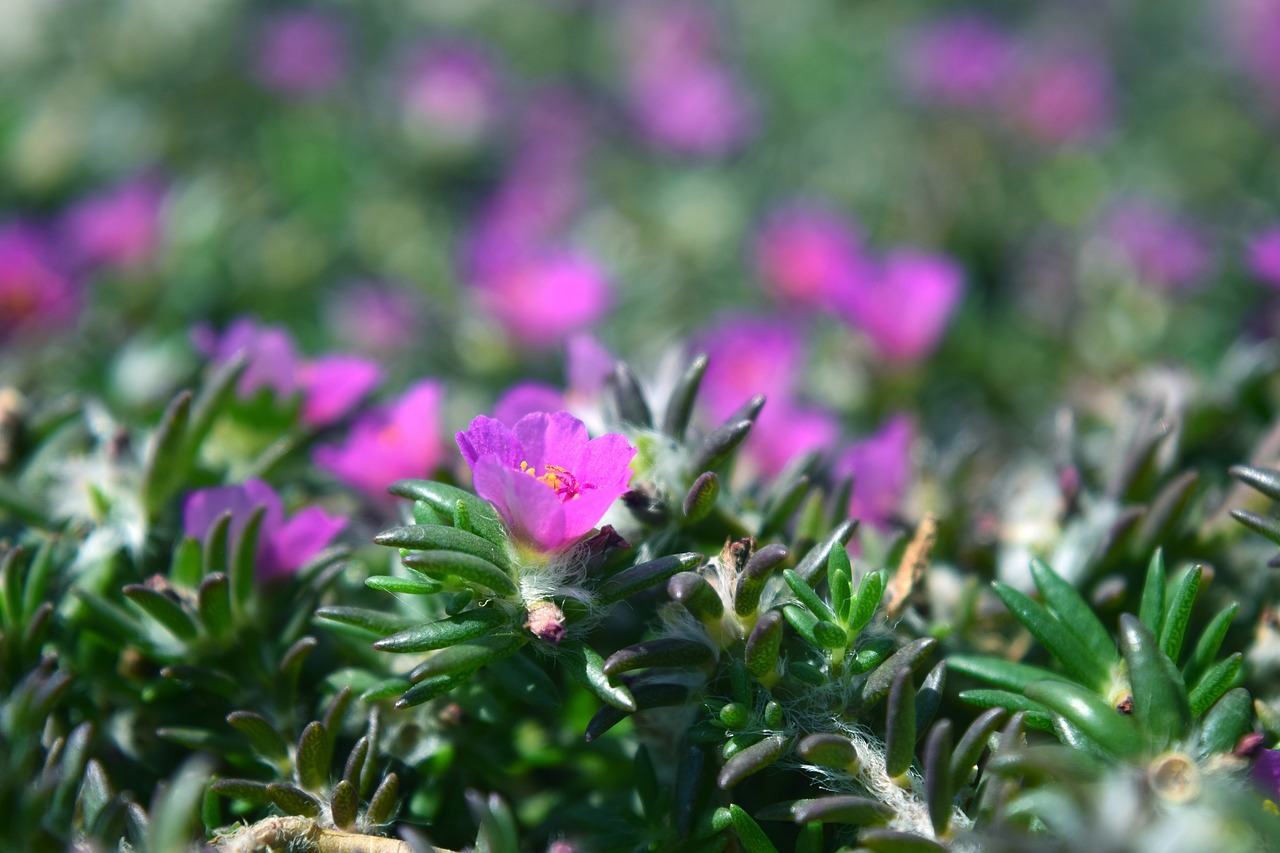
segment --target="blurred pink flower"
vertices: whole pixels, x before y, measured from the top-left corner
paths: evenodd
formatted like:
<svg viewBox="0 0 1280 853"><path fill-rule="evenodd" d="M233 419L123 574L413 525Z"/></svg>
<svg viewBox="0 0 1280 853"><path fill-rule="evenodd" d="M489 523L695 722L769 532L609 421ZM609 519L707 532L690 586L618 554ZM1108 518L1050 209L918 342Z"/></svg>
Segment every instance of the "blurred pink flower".
<svg viewBox="0 0 1280 853"><path fill-rule="evenodd" d="M826 306L833 292L845 281L866 277L869 265L858 231L844 219L820 206L800 203L785 207L775 212L756 236L754 243L755 266L770 294L782 305Z"/></svg>
<svg viewBox="0 0 1280 853"><path fill-rule="evenodd" d="M135 178L105 191L82 198L69 211L65 220L65 231L73 252L90 263L118 270L137 270L152 260L159 250L161 238L161 214L165 199L165 189L153 179Z"/></svg>
<svg viewBox="0 0 1280 853"><path fill-rule="evenodd" d="M270 89L287 96L302 96L318 94L330 89L340 82L347 70L347 40L344 28L335 16L316 10L299 10L277 14L267 19L259 30L255 47L254 66L259 81Z"/></svg>
<svg viewBox="0 0 1280 853"><path fill-rule="evenodd" d="M303 360L297 355L292 338L283 327L262 325L247 316L233 321L220 335L207 325L196 326L190 334L197 349L214 363L223 363L241 354L249 360L237 386L237 395L243 399L251 398L262 389L269 389L276 398L285 399L301 392L301 418L304 423L317 427L330 425L348 415L381 380L381 371L375 362L363 357L343 354L329 354L313 360Z"/></svg>
<svg viewBox="0 0 1280 853"><path fill-rule="evenodd" d="M1011 70L1015 47L1011 39L996 23L980 15L963 13L934 20L910 33L902 54L905 73L911 88L925 97L955 105L976 106L987 104L1005 83Z"/></svg>
<svg viewBox="0 0 1280 853"><path fill-rule="evenodd" d="M531 347L547 347L562 341L573 332L590 325L605 313L611 300L611 293L604 271L586 256L569 250L548 250L517 259L493 270L475 282L481 305L522 344Z"/></svg>
<svg viewBox="0 0 1280 853"><path fill-rule="evenodd" d="M459 147L474 145L493 132L500 117L501 83L498 73L488 53L479 47L459 42L430 42L417 46L410 55L400 81L400 105L406 119L414 128L419 128L432 138Z"/></svg>
<svg viewBox="0 0 1280 853"><path fill-rule="evenodd" d="M608 434L589 441L585 424L566 412L528 414L512 427L482 415L474 419L467 430L457 433L456 440L464 458L473 471L475 492L493 504L517 538L544 551L558 551L592 530L620 495L628 490L631 473L629 465L637 450L622 435Z"/></svg>
<svg viewBox="0 0 1280 853"><path fill-rule="evenodd" d="M1247 253L1247 264L1250 271L1255 277L1274 288L1280 288L1280 226L1273 226L1258 234L1249 242Z"/></svg>
<svg viewBox="0 0 1280 853"><path fill-rule="evenodd" d="M1200 229L1196 225L1149 201L1131 200L1117 204L1101 225L1103 238L1120 252L1138 277L1145 282L1168 290L1183 291L1197 289L1204 284L1213 263L1212 251Z"/></svg>
<svg viewBox="0 0 1280 853"><path fill-rule="evenodd" d="M0 338L22 333L43 331L69 322L74 318L79 302L77 291L69 277L55 262L55 253L44 235L33 227L17 222L0 223Z"/></svg>
<svg viewBox="0 0 1280 853"><path fill-rule="evenodd" d="M605 382L617 363L618 358L590 333L576 333L568 338L566 346L566 364L567 394L580 402L594 401L603 390Z"/></svg>
<svg viewBox="0 0 1280 853"><path fill-rule="evenodd" d="M287 330L279 326L265 326L248 317L241 317L232 321L220 335L207 323L194 327L191 332L192 342L201 353L215 363L225 363L243 352L249 361L237 385L237 394L242 398L250 398L262 388L270 389L277 397L286 398L298 391L298 360L292 339Z"/></svg>
<svg viewBox="0 0 1280 853"><path fill-rule="evenodd" d="M632 4L622 20L620 39L626 49L624 73L626 94L633 117L644 135L658 148L680 154L713 155L733 150L753 134L756 126L756 103L750 92L718 54L720 23L706 7L686 2L641 2Z"/></svg>
<svg viewBox="0 0 1280 853"><path fill-rule="evenodd" d="M829 413L820 409L795 407L789 400L769 400L759 414L745 445L744 449L763 475L776 476L796 457L814 451L822 453L830 449L838 438L840 429L837 419Z"/></svg>
<svg viewBox="0 0 1280 853"><path fill-rule="evenodd" d="M438 430L441 388L438 382L426 380L413 385L394 403L364 414L356 419L345 442L340 445L322 445L314 450L313 459L317 465L331 472L340 480L361 490L372 497L389 500L385 488L398 479L428 477L442 461L444 455Z"/></svg>
<svg viewBox="0 0 1280 853"><path fill-rule="evenodd" d="M1272 98L1280 97L1280 0L1226 0L1214 5L1223 17L1228 39L1246 73Z"/></svg>
<svg viewBox="0 0 1280 853"><path fill-rule="evenodd" d="M565 405L565 394L552 386L535 382L523 382L512 386L499 397L494 406L494 418L507 426L512 427L525 416L533 413L562 410Z"/></svg>
<svg viewBox="0 0 1280 853"><path fill-rule="evenodd" d="M708 363L701 387L701 397L709 406L712 420L723 420L756 395L763 394L776 408L790 400L796 391L805 356L805 344L802 330L798 326L785 322L730 314L698 337L698 347L708 355Z"/></svg>
<svg viewBox="0 0 1280 853"><path fill-rule="evenodd" d="M318 427L330 425L340 420L348 414L374 389L381 379L381 370L375 362L358 356L334 354L303 362L298 367L298 382L302 392L301 418L307 424Z"/></svg>
<svg viewBox="0 0 1280 853"><path fill-rule="evenodd" d="M260 579L268 580L293 573L325 548L347 526L347 519L330 515L320 508L312 507L301 510L286 520L280 498L270 486L259 480L250 480L243 484L198 490L187 495L183 512L185 536L203 542L220 516L229 511L231 515L229 537L231 547L236 548L245 528L254 512L260 507L265 508L257 543L257 574Z"/></svg>
<svg viewBox="0 0 1280 853"><path fill-rule="evenodd" d="M1035 139L1047 144L1078 143L1095 139L1108 129L1112 116L1112 83L1109 70L1098 57L1086 51L1063 48L1038 48L1024 59L1012 82L1012 109L1019 122Z"/></svg>
<svg viewBox="0 0 1280 853"><path fill-rule="evenodd" d="M915 433L911 420L907 416L899 414L886 421L878 431L856 443L841 457L836 466L838 476L853 476L854 484L848 512L851 517L877 528L885 528L900 511L910 485L911 467L910 455Z"/></svg>
<svg viewBox="0 0 1280 853"><path fill-rule="evenodd" d="M879 357L890 363L903 364L915 362L925 357L937 346L962 295L964 282L962 268L949 257L906 248L891 250L880 263L877 272L872 278L843 287L836 295L837 307L852 326L866 334Z"/></svg>

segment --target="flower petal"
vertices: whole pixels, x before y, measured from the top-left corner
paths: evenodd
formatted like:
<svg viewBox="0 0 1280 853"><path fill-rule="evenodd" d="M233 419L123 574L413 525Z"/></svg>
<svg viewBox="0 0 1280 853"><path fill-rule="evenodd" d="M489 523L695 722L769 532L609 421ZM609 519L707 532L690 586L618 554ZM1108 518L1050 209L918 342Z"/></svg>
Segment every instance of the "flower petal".
<svg viewBox="0 0 1280 853"><path fill-rule="evenodd" d="M265 543L265 551L259 565L259 574L264 577L276 576L294 572L326 547L349 523L346 518L329 514L319 507L309 507L300 511L272 533Z"/></svg>
<svg viewBox="0 0 1280 853"><path fill-rule="evenodd" d="M558 465L576 474L579 460L588 441L588 434L584 423L567 412L561 411L550 413L536 413L525 416L515 426L513 431L524 456L513 464L518 467L520 461L526 461L532 466L542 470L548 464Z"/></svg>
<svg viewBox="0 0 1280 853"><path fill-rule="evenodd" d="M473 468L474 487L477 494L493 503L517 537L533 543L544 550L554 550L566 543L565 516L564 506L555 493L544 483L505 464L497 455L486 455L478 460Z"/></svg>
<svg viewBox="0 0 1280 853"><path fill-rule="evenodd" d="M495 418L508 426L512 426L525 416L534 413L558 410L564 408L564 394L556 388L542 383L524 382L511 387L495 402L494 413Z"/></svg>
<svg viewBox="0 0 1280 853"><path fill-rule="evenodd" d="M382 374L378 365L370 359L348 355L329 355L299 365L298 377L303 393L301 416L304 422L313 426L324 426L338 421L350 412L377 384Z"/></svg>
<svg viewBox="0 0 1280 853"><path fill-rule="evenodd" d="M497 419L482 415L473 419L467 430L456 433L456 441L466 463L474 469L479 459L489 455L495 455L509 467L518 468L522 453L520 443L511 429Z"/></svg>

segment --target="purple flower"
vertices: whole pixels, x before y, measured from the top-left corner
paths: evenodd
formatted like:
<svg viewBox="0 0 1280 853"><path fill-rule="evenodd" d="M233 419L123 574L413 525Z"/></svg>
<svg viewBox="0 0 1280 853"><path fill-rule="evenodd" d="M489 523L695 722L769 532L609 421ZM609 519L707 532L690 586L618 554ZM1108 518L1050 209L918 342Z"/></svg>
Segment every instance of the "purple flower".
<svg viewBox="0 0 1280 853"><path fill-rule="evenodd" d="M347 60L346 35L339 21L333 16L317 11L292 11L273 16L264 23L258 34L254 62L257 78L268 88L286 96L302 96L318 94L331 88L339 82L346 72Z"/></svg>
<svg viewBox="0 0 1280 853"><path fill-rule="evenodd" d="M165 199L165 189L155 181L145 178L134 178L104 192L83 198L72 207L65 219L65 230L73 251L87 262L117 270L138 270L154 258L159 248L161 237L161 214Z"/></svg>
<svg viewBox="0 0 1280 853"><path fill-rule="evenodd" d="M832 293L850 279L860 279L868 274L868 262L861 244L860 234L847 221L820 206L805 204L796 204L777 211L756 236L754 250L756 268L772 296L781 303L822 307L826 305Z"/></svg>
<svg viewBox="0 0 1280 853"><path fill-rule="evenodd" d="M741 81L717 55L719 22L704 8L691 2L636 3L624 21L620 40L628 47L625 72L626 89L632 115L643 133L656 147L679 154L706 155L724 153L738 146L753 133L757 122L755 101Z"/></svg>
<svg viewBox="0 0 1280 853"><path fill-rule="evenodd" d="M831 447L839 435L839 422L830 413L816 408L801 408L784 399L768 402L760 412L744 447L745 451L765 476L777 476L791 460L800 455L814 451L822 452Z"/></svg>
<svg viewBox="0 0 1280 853"><path fill-rule="evenodd" d="M542 383L524 382L512 386L495 402L494 413L495 419L508 426L512 427L525 416L533 413L560 410L565 407L565 394L558 389Z"/></svg>
<svg viewBox="0 0 1280 853"><path fill-rule="evenodd" d="M1112 109L1111 81L1109 70L1099 58L1088 52L1063 48L1039 48L1026 60L1018 71L1013 89L1013 110L1018 120L1034 138L1048 145L1088 141L1101 135L1110 124Z"/></svg>
<svg viewBox="0 0 1280 853"><path fill-rule="evenodd" d="M474 145L493 131L499 119L501 89L499 77L488 54L480 48L463 43L427 43L416 47L408 60L400 82L400 106L406 121L432 138L460 148Z"/></svg>
<svg viewBox="0 0 1280 853"><path fill-rule="evenodd" d="M1280 750L1270 749L1260 749L1250 770L1250 774L1255 783L1270 797L1280 799Z"/></svg>
<svg viewBox="0 0 1280 853"><path fill-rule="evenodd" d="M329 355L298 365L298 382L303 394L301 417L304 422L312 426L321 427L339 421L353 410L373 389L381 379L381 370L375 362L361 357L348 355Z"/></svg>
<svg viewBox="0 0 1280 853"><path fill-rule="evenodd" d="M951 104L970 106L981 105L993 98L1004 83L1011 68L1014 50L1010 37L992 21L975 14L960 14L935 20L911 34L904 49L903 57L906 75L912 88L923 96Z"/></svg>
<svg viewBox="0 0 1280 853"><path fill-rule="evenodd" d="M186 536L203 541L219 517L228 510L232 513L229 530L231 547L235 548L249 520L258 507L265 507L257 541L257 573L260 578L266 580L293 573L326 547L347 526L346 518L330 515L320 508L312 507L301 510L286 520L280 498L270 486L259 480L250 480L242 485L220 487L198 490L188 495L184 507L184 531Z"/></svg>
<svg viewBox="0 0 1280 853"><path fill-rule="evenodd" d="M1280 288L1280 226L1272 226L1255 236L1249 243L1247 253L1247 264L1250 271L1256 278L1275 288Z"/></svg>
<svg viewBox="0 0 1280 853"><path fill-rule="evenodd" d="M476 493L493 503L517 538L544 551L556 551L574 542L593 529L617 498L627 491L631 476L630 463L637 450L622 435L608 434L589 441L584 423L566 412L529 414L511 428L492 418L480 416L456 436L457 443L472 472Z"/></svg>
<svg viewBox="0 0 1280 853"><path fill-rule="evenodd" d="M914 428L909 418L902 414L891 417L877 432L854 444L841 458L835 468L840 476L853 475L854 486L849 508L849 515L875 527L884 528L899 511L910 484L910 452L914 437Z"/></svg>
<svg viewBox="0 0 1280 853"><path fill-rule="evenodd" d="M238 383L237 392L241 398L250 398L262 388L268 388L278 397L289 397L298 390L298 361L292 338L284 328L277 326L264 326L247 317L236 318L219 336L209 325L196 326L191 333L192 341L199 351L216 363L223 363L243 353L249 361Z"/></svg>
<svg viewBox="0 0 1280 853"><path fill-rule="evenodd" d="M1116 247L1138 278L1148 283L1168 290L1187 291L1203 285L1212 265L1212 252L1199 228L1192 223L1148 201L1133 200L1117 205L1103 222L1102 229L1104 239Z"/></svg>
<svg viewBox="0 0 1280 853"><path fill-rule="evenodd" d="M0 225L0 339L19 333L37 331L64 324L74 316L78 302L76 290L68 276L55 263L55 254L44 236L32 227L12 221Z"/></svg>
<svg viewBox="0 0 1280 853"><path fill-rule="evenodd" d="M1243 68L1268 95L1274 98L1280 95L1280 0L1229 0L1215 6L1227 18L1224 22L1229 40Z"/></svg>
<svg viewBox="0 0 1280 853"><path fill-rule="evenodd" d="M611 293L604 271L595 263L580 253L562 250L541 252L503 266L476 282L481 304L522 344L532 347L546 347L564 340L568 335L596 321L608 309Z"/></svg>
<svg viewBox="0 0 1280 853"><path fill-rule="evenodd" d="M312 456L316 464L330 471L339 479L376 498L387 498L386 487L398 479L428 477L442 461L443 454L438 429L441 388L437 382L428 380L413 385L392 405L371 411L355 420L345 444L318 446Z"/></svg>
<svg viewBox="0 0 1280 853"><path fill-rule="evenodd" d="M754 396L762 393L771 401L770 405L779 405L793 396L805 358L803 330L789 323L741 316L731 316L722 320L700 337L698 346L708 354L708 365L702 384L702 397L709 405L713 419L720 420L727 417Z"/></svg>
<svg viewBox="0 0 1280 853"><path fill-rule="evenodd" d="M963 292L963 272L959 265L948 257L910 249L895 249L883 259L875 276L860 282L851 282L836 295L837 307L852 325L867 335L880 358L892 363L903 364L917 361L930 353L940 340Z"/></svg>
<svg viewBox="0 0 1280 853"><path fill-rule="evenodd" d="M581 403L595 400L603 390L607 378L613 370L618 360L599 340L587 333L578 333L569 337L566 347L566 377L568 385L567 395Z"/></svg>

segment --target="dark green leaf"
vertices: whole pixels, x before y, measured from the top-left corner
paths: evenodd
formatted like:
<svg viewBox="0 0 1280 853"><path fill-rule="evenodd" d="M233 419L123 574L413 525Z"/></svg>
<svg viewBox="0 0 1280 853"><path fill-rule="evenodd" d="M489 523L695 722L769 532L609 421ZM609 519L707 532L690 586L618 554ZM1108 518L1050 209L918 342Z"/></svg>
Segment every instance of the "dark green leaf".
<svg viewBox="0 0 1280 853"><path fill-rule="evenodd" d="M1032 577L1047 606L1068 630L1087 648L1094 659L1105 662L1109 665L1117 659L1115 643L1090 606L1077 591L1046 564L1034 558L1031 562Z"/></svg>
<svg viewBox="0 0 1280 853"><path fill-rule="evenodd" d="M713 650L705 643L681 638L659 638L634 644L616 652L604 662L603 669L606 675L613 676L637 669L651 667L685 667L694 666L706 668L714 665L715 657Z"/></svg>
<svg viewBox="0 0 1280 853"><path fill-rule="evenodd" d="M1176 663L1179 657L1198 591L1203 569L1201 566L1194 566L1183 578L1169 603L1164 616L1163 629L1159 635L1161 648L1168 657Z"/></svg>
<svg viewBox="0 0 1280 853"><path fill-rule="evenodd" d="M267 785L267 794L273 804L286 814L307 817L314 817L320 814L321 806L317 799L294 785L279 783L272 783Z"/></svg>
<svg viewBox="0 0 1280 853"><path fill-rule="evenodd" d="M1192 720L1185 686L1175 665L1160 649L1157 640L1150 630L1135 617L1127 613L1120 616L1120 648L1127 666L1132 693L1134 717L1147 736L1150 748L1157 752L1162 751L1184 736Z"/></svg>
<svg viewBox="0 0 1280 853"><path fill-rule="evenodd" d="M997 595L1020 621L1058 661L1068 671L1090 687L1101 689L1109 679L1111 658L1099 658L1085 645L1059 620L1043 606L1008 585L997 582L992 585Z"/></svg>
<svg viewBox="0 0 1280 853"><path fill-rule="evenodd" d="M400 653L421 652L445 648L480 637L493 631L508 621L508 617L495 607L481 607L464 611L454 616L433 622L416 625L386 637L374 643L373 647L381 651Z"/></svg>
<svg viewBox="0 0 1280 853"><path fill-rule="evenodd" d="M508 541L507 531L492 505L470 493L456 487L432 481L420 480L400 480L389 486L388 490L391 494L425 502L443 518L453 518L459 500L466 505L471 531L501 548L506 548Z"/></svg>
<svg viewBox="0 0 1280 853"><path fill-rule="evenodd" d="M1139 614L1139 619L1158 637L1162 634L1164 621L1164 600L1166 588L1166 574L1162 549L1157 548L1149 563L1142 592Z"/></svg>
<svg viewBox="0 0 1280 853"><path fill-rule="evenodd" d="M457 528L438 525L410 525L383 531L374 537L375 544L391 547L420 551L433 550L453 551L472 555L495 565L507 572L511 571L512 563L507 551L484 538Z"/></svg>
<svg viewBox="0 0 1280 853"><path fill-rule="evenodd" d="M1217 701L1229 689L1235 685L1237 676L1243 664L1243 653L1235 653L1209 669L1189 693L1189 702L1192 715L1197 717Z"/></svg>
<svg viewBox="0 0 1280 853"><path fill-rule="evenodd" d="M825 574L831 550L835 547L843 547L850 539L858 524L857 520L847 519L840 524L823 540L814 546L795 567L795 572L810 585L817 586Z"/></svg>
<svg viewBox="0 0 1280 853"><path fill-rule="evenodd" d="M718 477L714 472L706 471L698 477L688 491L682 503L682 512L685 523L693 524L707 517L714 508L720 492L720 482Z"/></svg>
<svg viewBox="0 0 1280 853"><path fill-rule="evenodd" d="M1042 704L1077 728L1101 748L1118 757L1131 757L1142 748L1142 743L1137 726L1131 719L1122 715L1096 694L1078 685L1057 681L1044 681L1027 686L1025 693L1027 697Z"/></svg>
<svg viewBox="0 0 1280 853"><path fill-rule="evenodd" d="M502 596L513 597L519 592L517 586L507 573L490 561L464 553L441 550L428 550L409 553L403 557L404 565L433 579L444 577L453 577L479 585Z"/></svg>
<svg viewBox="0 0 1280 853"><path fill-rule="evenodd" d="M708 360L706 354L698 354L689 365L673 389L664 412L662 423L662 431L678 441L682 441L689 422L697 392L707 367Z"/></svg>
<svg viewBox="0 0 1280 853"><path fill-rule="evenodd" d="M416 623L412 617L385 613L378 611L362 608L339 606L331 606L318 609L315 614L317 619L357 628L373 637L383 638L408 629Z"/></svg>
<svg viewBox="0 0 1280 853"><path fill-rule="evenodd" d="M627 712L636 711L635 699L625 686L612 684L603 671L603 660L593 649L576 640L565 640L558 647L567 670L576 681L603 701L617 709Z"/></svg>
<svg viewBox="0 0 1280 853"><path fill-rule="evenodd" d="M160 592L144 585L137 584L126 586L123 591L124 595L174 636L182 640L191 641L198 635L198 629L194 621L176 601Z"/></svg>
<svg viewBox="0 0 1280 853"><path fill-rule="evenodd" d="M666 581L679 572L694 569L706 559L701 554L690 552L658 558L627 569L613 576L600 585L596 592L602 604L610 604L624 599L647 588Z"/></svg>
<svg viewBox="0 0 1280 853"><path fill-rule="evenodd" d="M766 768L778 760L786 751L790 742L789 738L781 735L770 735L735 754L726 762L717 778L717 786L725 791L737 784L743 779Z"/></svg>

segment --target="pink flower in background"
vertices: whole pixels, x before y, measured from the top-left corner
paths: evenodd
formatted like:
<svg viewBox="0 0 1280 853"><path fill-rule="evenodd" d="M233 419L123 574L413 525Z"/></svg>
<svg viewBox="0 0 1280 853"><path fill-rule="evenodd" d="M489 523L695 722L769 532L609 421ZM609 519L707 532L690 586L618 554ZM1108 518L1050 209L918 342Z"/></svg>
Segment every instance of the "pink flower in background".
<svg viewBox="0 0 1280 853"><path fill-rule="evenodd" d="M1011 38L995 23L979 15L959 14L934 20L911 34L904 47L902 56L906 77L912 89L926 97L955 105L978 106L989 102L1004 84L1012 67L1014 48Z"/></svg>
<svg viewBox="0 0 1280 853"><path fill-rule="evenodd" d="M493 132L500 118L501 80L488 53L479 47L463 43L433 42L417 46L409 57L400 81L400 104L403 115L412 127L419 129L432 138L459 147L474 145Z"/></svg>
<svg viewBox="0 0 1280 853"><path fill-rule="evenodd" d="M891 363L904 364L917 361L928 355L939 343L963 292L963 271L957 263L948 257L910 249L894 249L883 259L875 276L842 289L836 296L837 306L851 325L867 336L879 357Z"/></svg>
<svg viewBox="0 0 1280 853"><path fill-rule="evenodd" d="M532 347L547 347L565 340L571 333L590 325L605 313L611 300L611 293L604 271L585 255L566 250L542 252L501 266L475 282L482 306L522 344Z"/></svg>
<svg viewBox="0 0 1280 853"><path fill-rule="evenodd" d="M192 340L198 350L215 363L224 363L243 353L249 361L237 385L237 395L243 399L251 398L264 388L270 390L276 398L287 399L300 392L302 400L300 416L304 423L316 427L327 426L345 417L368 395L381 379L381 371L375 362L363 357L343 354L329 354L313 360L303 360L297 355L292 338L284 327L262 325L247 316L233 321L220 336L207 325L198 326L191 331Z"/></svg>
<svg viewBox="0 0 1280 853"><path fill-rule="evenodd" d="M511 427L528 413L566 410L588 422L598 424L600 420L600 398L607 377L612 371L618 359L597 340L588 333L578 333L569 337L566 347L566 387L562 390L543 383L533 382L517 383L502 394L495 404L494 418Z"/></svg>
<svg viewBox="0 0 1280 853"><path fill-rule="evenodd" d="M535 382L522 382L511 387L500 396L494 407L494 418L504 424L512 427L525 416L533 413L562 410L565 405L565 394L552 386Z"/></svg>
<svg viewBox="0 0 1280 853"><path fill-rule="evenodd" d="M1012 109L1021 125L1034 137L1043 143L1058 144L1089 141L1098 137L1110 126L1112 114L1112 83L1109 70L1097 56L1085 51L1052 48L1038 50L1026 57L1013 82Z"/></svg>
<svg viewBox="0 0 1280 853"><path fill-rule="evenodd" d="M1280 0L1226 0L1213 6L1223 17L1228 39L1244 71L1272 98L1280 96Z"/></svg>
<svg viewBox="0 0 1280 853"><path fill-rule="evenodd" d="M599 341L588 333L578 333L569 337L566 346L566 377L568 385L567 394L571 399L584 403L597 399L603 390L607 378L612 372L619 359Z"/></svg>
<svg viewBox="0 0 1280 853"><path fill-rule="evenodd" d="M841 283L867 275L869 262L864 253L860 233L843 218L817 205L797 204L778 210L757 234L754 243L755 266L769 293L780 303L823 307Z"/></svg>
<svg viewBox="0 0 1280 853"><path fill-rule="evenodd" d="M352 286L338 293L327 303L325 312L326 322L343 345L361 352L387 357L410 345L422 328L423 313L420 301L407 291L390 286L366 283Z"/></svg>
<svg viewBox="0 0 1280 853"><path fill-rule="evenodd" d="M258 79L268 88L287 96L303 96L321 93L335 86L344 77L347 67L347 41L345 31L337 18L323 12L308 10L281 13L266 20L258 33L255 47L254 66Z"/></svg>
<svg viewBox="0 0 1280 853"><path fill-rule="evenodd" d="M303 394L301 413L302 420L312 426L321 427L337 422L348 414L374 389L381 379L381 370L375 362L358 356L334 354L301 363L298 368L298 382Z"/></svg>
<svg viewBox="0 0 1280 853"><path fill-rule="evenodd" d="M631 472L629 465L637 450L622 435L608 434L589 441L584 423L563 411L528 414L512 427L482 415L474 419L467 430L457 433L456 440L466 462L472 468L475 492L493 504L517 538L545 551L555 551L573 543L592 530L620 495L628 491Z"/></svg>
<svg viewBox="0 0 1280 853"><path fill-rule="evenodd" d="M324 549L347 526L347 519L329 514L317 507L304 508L286 520L280 498L270 486L259 480L249 480L245 484L197 490L187 496L183 512L185 535L203 542L218 519L226 512L231 512L229 532L231 548L235 548L254 512L262 506L265 510L258 535L257 550L257 574L264 580L291 574Z"/></svg>
<svg viewBox="0 0 1280 853"><path fill-rule="evenodd" d="M902 414L892 417L875 433L856 443L841 457L836 466L836 473L841 477L852 475L854 483L849 509L849 516L879 528L885 527L900 511L910 485L911 465L910 455L914 437L914 428L910 419Z"/></svg>
<svg viewBox="0 0 1280 853"><path fill-rule="evenodd" d="M1102 223L1102 238L1115 247L1131 267L1135 275L1145 282L1167 290L1180 291L1193 290L1204 284L1213 262L1212 251L1200 229L1192 223L1148 201L1134 200L1118 204Z"/></svg>
<svg viewBox="0 0 1280 853"><path fill-rule="evenodd" d="M136 270L154 259L160 248L161 234L161 216L165 198L165 189L156 181L144 178L134 178L106 191L85 197L71 208L64 222L65 232L73 252L88 263L118 270Z"/></svg>
<svg viewBox="0 0 1280 853"><path fill-rule="evenodd" d="M1250 271L1256 278L1275 288L1280 288L1280 226L1273 226L1256 235L1249 243L1247 251L1247 264Z"/></svg>
<svg viewBox="0 0 1280 853"><path fill-rule="evenodd" d="M207 323L196 327L191 332L192 342L199 351L215 363L224 363L243 353L249 360L237 386L237 395L242 398L252 397L261 389L268 388L278 397L289 397L298 390L298 360L292 338L283 327L262 325L247 316L235 319L219 336Z"/></svg>
<svg viewBox="0 0 1280 853"><path fill-rule="evenodd" d="M386 487L398 479L428 477L441 463L443 455L438 429L441 389L439 383L429 380L412 385L396 402L364 414L356 419L345 442L340 445L323 445L316 448L312 457L316 464L332 473L340 480L376 498L387 498Z"/></svg>
<svg viewBox="0 0 1280 853"><path fill-rule="evenodd" d="M698 338L698 347L708 355L708 365L701 387L701 397L709 406L714 420L723 420L756 395L763 394L773 404L779 404L793 397L805 359L805 345L802 329L790 323L732 315L723 319Z"/></svg>
<svg viewBox="0 0 1280 853"><path fill-rule="evenodd" d="M820 409L797 407L788 400L770 400L762 409L743 448L763 475L776 476L797 456L815 451L821 453L831 448L839 436L839 423L833 415Z"/></svg>
<svg viewBox="0 0 1280 853"><path fill-rule="evenodd" d="M41 331L67 323L74 318L78 305L78 294L69 277L55 262L55 254L44 235L33 227L11 221L0 225L0 339L19 333Z"/></svg>
<svg viewBox="0 0 1280 853"><path fill-rule="evenodd" d="M718 55L720 24L707 8L684 2L633 3L623 20L619 38L626 49L624 73L626 93L632 115L641 130L656 147L680 154L709 155L720 154L736 148L755 132L757 108L750 92Z"/></svg>

